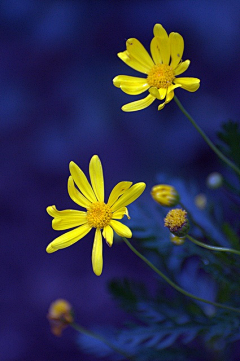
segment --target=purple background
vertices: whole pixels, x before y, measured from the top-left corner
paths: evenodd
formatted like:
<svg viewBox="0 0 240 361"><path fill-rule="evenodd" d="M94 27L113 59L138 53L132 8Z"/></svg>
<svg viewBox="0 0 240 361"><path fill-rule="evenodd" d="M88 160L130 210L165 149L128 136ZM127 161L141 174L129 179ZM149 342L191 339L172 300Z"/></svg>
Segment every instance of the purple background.
<svg viewBox="0 0 240 361"><path fill-rule="evenodd" d="M151 201L149 192L159 171L196 179L203 192L205 179L209 172L222 169L215 156L179 110L173 100L162 112L157 111L158 100L145 110L134 113L123 113L119 107L138 98L123 93L112 85L112 78L119 74L142 75L127 67L117 56L117 52L125 50L125 40L135 36L149 49L154 23L161 23L169 33L173 31L179 32L185 39L185 49L183 59L191 59L190 69L182 76L195 76L201 78L201 88L194 94L177 88L176 94L206 133L214 140L216 131L223 122L229 119L239 121L239 57L240 4L238 0L226 1L179 0L171 1L140 1L0 0L0 104L1 170L0 174L1 204L1 285L0 360L9 361L82 360L86 361L96 359L80 353L75 343L75 331L67 329L60 340L51 334L46 315L50 303L59 297L68 299L74 307L77 320L84 326L90 328L95 325L122 325L127 317L107 293L106 282L116 276L128 276L136 279L149 280L151 273L123 244L114 246L110 249L104 245L104 269L101 277L95 277L91 268L92 233L74 246L50 255L45 252L46 245L61 233L51 230L51 220L45 210L46 206L54 204L60 209L78 208L70 199L67 193L68 163L73 159L88 175L88 164L92 154L98 154L103 164L107 196L115 184L122 180L143 181L147 183L147 189L138 202Z"/></svg>

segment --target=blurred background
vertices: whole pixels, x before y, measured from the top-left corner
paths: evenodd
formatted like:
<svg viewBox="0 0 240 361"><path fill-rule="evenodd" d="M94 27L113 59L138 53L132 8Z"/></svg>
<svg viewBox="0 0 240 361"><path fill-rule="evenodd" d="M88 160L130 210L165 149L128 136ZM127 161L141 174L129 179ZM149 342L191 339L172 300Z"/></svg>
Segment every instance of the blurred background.
<svg viewBox="0 0 240 361"><path fill-rule="evenodd" d="M83 0L0 0L0 104L1 170L0 174L1 206L1 284L0 361L95 360L79 349L75 341L76 333L71 329L65 330L61 339L52 335L46 317L50 303L58 298L65 298L74 306L76 321L89 328L101 325L121 327L128 317L108 295L107 282L115 277L129 277L148 281L152 273L122 244L114 244L111 250L104 244L104 269L101 277L94 276L91 266L92 233L70 248L51 254L45 252L46 245L61 233L51 229L51 219L45 211L47 206L55 204L58 209L78 209L67 194L68 165L71 160L75 161L88 176L89 159L97 153L103 164L107 196L116 183L123 180L147 182L147 189L138 202L153 202L149 194L159 172L172 176L196 180L200 192L204 192L206 176L213 171L226 172L215 155L172 101L161 112L157 111L158 100L145 110L133 113L123 113L120 106L138 98L125 94L112 85L112 78L121 74L141 76L118 59L117 52L125 50L125 40L136 36L149 51L154 23L161 23L168 32L179 32L186 42L183 60L190 59L192 64L184 75L201 78L201 88L194 94L177 88L176 94L185 107L213 141L216 141L216 132L222 123L230 119L239 122L239 57L240 1L175 0L139 1Z"/></svg>

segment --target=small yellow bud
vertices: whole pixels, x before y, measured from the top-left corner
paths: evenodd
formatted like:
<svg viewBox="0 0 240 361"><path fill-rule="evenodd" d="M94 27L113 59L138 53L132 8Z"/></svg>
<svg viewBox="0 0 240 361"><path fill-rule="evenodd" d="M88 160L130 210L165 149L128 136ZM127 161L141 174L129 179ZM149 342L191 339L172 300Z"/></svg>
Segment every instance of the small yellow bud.
<svg viewBox="0 0 240 361"><path fill-rule="evenodd" d="M151 194L154 200L161 205L167 207L171 207L175 206L179 203L180 197L178 193L175 188L169 185L160 184L153 187L151 191Z"/></svg>
<svg viewBox="0 0 240 361"><path fill-rule="evenodd" d="M65 329L69 324L73 323L73 320L72 307L69 302L63 299L58 299L52 303L51 304L48 312L47 317L50 323L52 333L56 336L61 336L63 329Z"/></svg>
<svg viewBox="0 0 240 361"><path fill-rule="evenodd" d="M165 219L164 220L164 226L169 228L170 232L175 236L179 237L183 237L186 236L190 228L189 223L187 216L187 212L185 210L179 209L171 209L173 210L169 211Z"/></svg>
<svg viewBox="0 0 240 361"><path fill-rule="evenodd" d="M185 241L185 237L180 237L176 236L171 233L170 234L170 238L171 242L178 246L183 244Z"/></svg>

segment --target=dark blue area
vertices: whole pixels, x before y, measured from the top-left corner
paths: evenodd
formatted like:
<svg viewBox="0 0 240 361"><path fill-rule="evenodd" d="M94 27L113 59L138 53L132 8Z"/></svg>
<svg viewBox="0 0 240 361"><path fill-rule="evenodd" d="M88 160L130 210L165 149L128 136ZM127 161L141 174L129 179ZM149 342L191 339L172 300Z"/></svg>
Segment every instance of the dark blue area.
<svg viewBox="0 0 240 361"><path fill-rule="evenodd" d="M128 67L116 56L117 52L125 50L125 40L135 36L149 49L154 23L161 23L169 33L173 31L179 32L185 39L185 49L183 59L191 59L190 69L182 76L194 76L201 79L200 89L194 94L177 88L175 93L212 140L216 140L215 133L223 122L229 119L239 122L239 60L240 56L239 37L239 0L204 1L200 0L142 1L1 0L0 5L0 106L1 168L0 179L1 201L1 294L0 361L96 360L79 352L75 342L75 331L67 329L60 340L51 334L46 315L50 303L57 298L65 298L72 303L79 322L86 327L101 324L121 326L128 317L109 296L107 290L107 281L115 277L127 276L147 281L152 273L122 244L116 244L110 249L104 245L104 268L102 277L94 276L91 266L92 233L73 246L50 255L44 251L49 242L61 233L51 230L51 220L45 211L46 206L54 204L60 209L77 208L67 195L68 162L74 160L88 175L88 164L92 154L98 154L103 162L107 196L115 184L122 180L143 181L147 183L147 189L138 202L152 202L149 192L159 172L196 179L201 189L209 172L224 170L216 157L172 101L161 112L157 111L157 101L143 111L132 113L122 113L121 106L137 98L123 93L112 85L112 79L119 74L142 76Z"/></svg>

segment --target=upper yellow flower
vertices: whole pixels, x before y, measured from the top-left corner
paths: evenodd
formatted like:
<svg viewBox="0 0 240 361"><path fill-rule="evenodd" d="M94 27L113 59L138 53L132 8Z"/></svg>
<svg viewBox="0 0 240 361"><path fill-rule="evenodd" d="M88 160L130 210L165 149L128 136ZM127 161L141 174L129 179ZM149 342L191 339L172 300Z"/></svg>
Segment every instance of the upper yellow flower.
<svg viewBox="0 0 240 361"><path fill-rule="evenodd" d="M189 92L194 92L200 87L200 79L190 77L180 78L175 77L186 71L190 64L189 60L182 61L182 57L184 48L184 40L180 34L173 32L168 35L164 28L159 24L155 24L153 31L154 36L151 42L150 47L152 58L143 46L137 39L133 38L128 39L126 43L126 51L118 53L118 57L122 60L129 66L142 73L147 74L147 78L142 78L122 75L116 76L113 80L113 84L127 94L134 95L140 94L148 90L150 94L143 99L129 103L123 106L122 110L128 112L140 110L145 108L152 104L155 99L161 100L165 99L165 101L159 105L158 110L161 110L169 102L174 98L174 88L181 87Z"/></svg>
<svg viewBox="0 0 240 361"><path fill-rule="evenodd" d="M51 242L47 247L46 252L51 253L63 248L70 246L85 236L92 228L96 228L92 252L92 262L93 270L96 275L101 275L103 266L102 247L102 234L109 246L113 245L113 229L120 237L132 238L131 230L125 225L115 219L121 219L126 215L129 219L128 212L126 207L140 196L146 187L145 183L137 183L132 186L132 182L124 181L117 184L113 189L108 199L108 203L104 203L104 183L103 172L101 162L98 156L95 155L90 159L89 170L91 186L83 172L74 162L70 162L69 166L71 175L68 180L68 192L71 199L80 206L86 208L86 212L82 211L70 210L57 211L55 205L47 207L48 214L53 217L52 226L54 230L63 230L78 227L60 236Z"/></svg>

